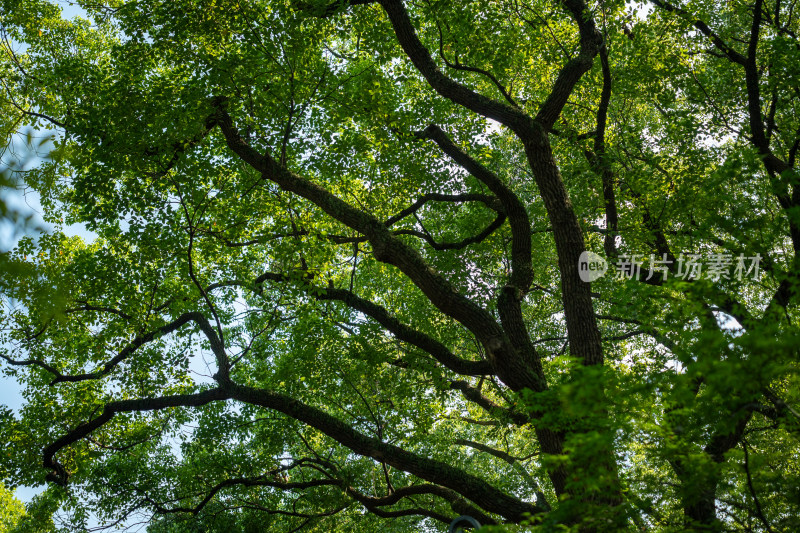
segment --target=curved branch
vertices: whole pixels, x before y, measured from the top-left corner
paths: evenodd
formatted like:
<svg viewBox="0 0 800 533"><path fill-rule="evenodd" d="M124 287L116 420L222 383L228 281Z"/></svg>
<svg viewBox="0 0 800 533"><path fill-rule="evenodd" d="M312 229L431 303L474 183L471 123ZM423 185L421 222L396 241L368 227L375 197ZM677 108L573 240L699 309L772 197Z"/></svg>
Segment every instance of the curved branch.
<svg viewBox="0 0 800 533"><path fill-rule="evenodd" d="M465 439L455 439L454 444L473 448L498 458L509 464L512 464L518 461L523 460L501 450L493 448L485 444Z"/></svg>
<svg viewBox="0 0 800 533"><path fill-rule="evenodd" d="M360 297L348 290L329 287L325 288L306 284L305 288L309 294L321 301L339 301L373 319L399 340L417 347L430 355L437 361L450 370L460 375L479 376L490 375L494 373L489 361L471 361L460 358L454 354L442 343L433 337L413 328L402 322L383 307L369 300ZM257 287L267 281L280 282L288 282L297 281L297 278L285 274L266 272L258 277L252 284L239 281L222 282L210 285L207 290L212 290L219 287L234 286L249 288Z"/></svg>
<svg viewBox="0 0 800 533"><path fill-rule="evenodd" d="M542 512L541 508L505 494L481 479L443 462L426 458L398 447L361 434L347 424L319 409L307 405L291 397L265 390L245 386L224 380L219 387L195 394L117 401L106 404L101 415L77 427L48 446L43 451L43 466L51 470L45 479L66 486L69 475L65 468L56 460L55 455L62 449L84 438L113 419L116 414L126 412L154 411L172 407L198 407L214 401L233 399L280 412L322 432L357 454L374 459L456 492L471 500L487 511L501 515L509 520L518 522L527 514L535 514ZM322 481L318 484L333 485ZM222 484L217 490L229 485Z"/></svg>
<svg viewBox="0 0 800 533"><path fill-rule="evenodd" d="M476 113L501 123L518 133L526 132L533 126L531 118L518 109L510 105L487 97L474 91L444 75L433 60L428 49L419 40L402 0L379 0L393 27L398 40L407 56L433 89L442 96Z"/></svg>
<svg viewBox="0 0 800 533"><path fill-rule="evenodd" d="M74 375L66 375L57 370L52 366L42 361L30 359L26 360L16 360L0 353L0 358L15 366L37 366L44 369L56 377L49 383L53 385L63 382L77 382L100 378L108 374L122 362L135 352L140 347L162 336L173 332L189 322L195 321L208 338L212 349L220 362L226 361L227 357L221 342L205 317L200 312L187 312L171 322L149 333L137 336L113 358L107 362L99 369L92 372ZM115 312L111 309L86 306L80 310L98 310ZM78 311L74 309L67 312Z"/></svg>
<svg viewBox="0 0 800 533"><path fill-rule="evenodd" d="M448 67L455 70L477 73L483 75L491 81L510 105L516 108L520 107L508 91L491 72L482 69L461 64L458 59L458 54L455 55L455 63L451 63L447 58L444 52L443 40L443 35L440 26L437 21L437 28L439 32L439 52L440 56Z"/></svg>
<svg viewBox="0 0 800 533"><path fill-rule="evenodd" d="M728 60L739 65L744 68L748 100L747 105L749 122L751 130L753 144L761 153L765 166L770 173L779 175L792 167L773 153L769 147L762 116L758 68L756 64L756 55L763 12L762 11L763 0L757 0L753 9L754 16L749 38L747 56L736 51L721 39L718 34L711 30L705 22L695 18L684 10L664 0L650 0L657 6L667 11L676 13L706 35ZM784 209L790 207L790 202L787 196L779 194L779 199Z"/></svg>
<svg viewBox="0 0 800 533"><path fill-rule="evenodd" d="M0 357L4 360L9 364L15 366L37 366L45 370L54 375L59 376L63 376L60 372L50 365L42 361L34 359L21 360L17 360L10 357L0 352Z"/></svg>
<svg viewBox="0 0 800 533"><path fill-rule="evenodd" d="M498 198L508 218L512 233L512 273L510 283L517 287L524 292L529 288L533 278L533 272L531 264L532 247L530 233L530 220L524 205L517 195L495 174L470 156L454 143L444 131L435 124L431 124L424 131L417 134L420 138L433 140L446 155L480 181Z"/></svg>
<svg viewBox="0 0 800 533"><path fill-rule="evenodd" d="M235 486L254 487L268 487L277 488L283 490L302 490L322 486L337 486L341 484L340 480L332 479L320 479L301 482L281 482L266 478L266 475L250 478L234 478L225 480L213 486L196 506L192 507L166 507L149 497L144 497L144 500L154 508L157 514L168 514L187 513L196 515L212 500L217 493L226 488Z"/></svg>
<svg viewBox="0 0 800 533"><path fill-rule="evenodd" d="M351 308L364 314L377 322L400 340L408 343L428 353L437 361L452 371L462 375L468 375L479 376L493 374L491 366L487 361L468 361L454 355L446 346L436 339L403 323L381 306L375 303L360 297L345 289L328 288L321 291L317 298L321 300L332 300L341 301Z"/></svg>
<svg viewBox="0 0 800 533"><path fill-rule="evenodd" d="M596 26L589 7L584 0L562 0L561 2L570 14L578 27L580 38L578 55L569 60L560 71L547 98L540 108L535 118L536 122L546 131L550 130L558 119L576 85L585 73L590 70L595 56L603 45L603 38Z"/></svg>
<svg viewBox="0 0 800 533"><path fill-rule="evenodd" d="M283 189L294 193L312 202L334 219L367 236L377 260L395 266L409 278L427 297L439 311L461 323L477 337L484 346L501 379L514 390L526 388L539 389L541 379L519 360L519 356L503 330L488 311L460 293L447 279L430 267L418 252L395 237L385 225L373 216L350 205L327 190L293 173L280 165L268 154L262 155L247 144L233 125L232 119L225 110L222 101L216 100L217 110L216 120L225 137L228 147L248 164L261 173L263 177L277 184Z"/></svg>
<svg viewBox="0 0 800 533"><path fill-rule="evenodd" d="M213 351L221 364L228 359L221 341L203 314L199 312L186 312L175 320L147 334L138 336L112 359L104 364L102 368L93 372L75 375L66 375L56 372L56 376L50 384L53 385L62 382L76 382L93 379L97 379L108 374L119 364L126 359L142 346L162 336L173 332L189 322L195 322L207 337Z"/></svg>
<svg viewBox="0 0 800 533"><path fill-rule="evenodd" d="M84 302L84 305L77 307L69 308L63 311L65 314L69 314L74 313L81 311L86 311L105 312L116 315L126 320L132 320L132 317L126 313L113 307L92 305Z"/></svg>
<svg viewBox="0 0 800 533"><path fill-rule="evenodd" d="M427 193L422 196L410 206L389 218L383 223L388 227L419 210L423 206L430 201L459 203L475 201L485 204L488 208L500 213L502 208L498 204L497 199L491 195L472 193L457 194Z"/></svg>
<svg viewBox="0 0 800 533"><path fill-rule="evenodd" d="M438 513L420 507L391 511L383 510L376 506L371 506L365 503L364 505L368 511L382 518L396 518L408 516L425 516L445 523L449 523L450 519L447 517Z"/></svg>
<svg viewBox="0 0 800 533"><path fill-rule="evenodd" d="M297 8L308 12L322 18L330 17L342 11L350 6L359 5L367 5L377 2L377 0L335 0L325 6L318 3L313 3L303 0L295 0L293 3Z"/></svg>
<svg viewBox="0 0 800 533"><path fill-rule="evenodd" d="M606 220L606 232L604 238L604 250L607 257L611 259L617 256L616 238L618 229L618 215L615 195L614 180L614 175L607 155L605 135L612 88L612 81L607 50L604 45L599 52L601 62L602 76L603 82L600 101L596 117L596 128L594 138L594 153L587 154L592 165L601 178Z"/></svg>
<svg viewBox="0 0 800 533"><path fill-rule="evenodd" d="M441 251L448 250L457 250L465 248L468 246L482 242L503 225L506 219L506 215L501 213L483 230L476 235L469 237L457 242L438 242L429 234L415 230L407 229L393 231L393 235L409 235L417 237L427 242L433 249Z"/></svg>
<svg viewBox="0 0 800 533"><path fill-rule="evenodd" d="M433 140L443 152L489 188L502 204L508 218L512 234L512 249L511 256L512 270L508 284L501 289L498 300L498 308L503 326L506 330L515 349L521 356L515 363L519 363L519 368L526 367L535 377L535 382L531 388L538 391L546 389L546 383L540 357L530 338L522 316L521 301L531 286L533 278L530 220L524 205L519 198L500 178L463 151L437 125L431 125L418 136Z"/></svg>
<svg viewBox="0 0 800 533"><path fill-rule="evenodd" d="M450 489L469 499L487 511L498 514L513 522L520 522L526 513L535 514L542 512L542 508L519 500L497 489L483 480L446 463L421 456L398 447L364 435L358 432L349 425L321 410L303 403L293 398L276 393L229 382L224 385L226 393L236 400L281 412L320 431L357 454L374 459L433 483Z"/></svg>
<svg viewBox="0 0 800 533"><path fill-rule="evenodd" d="M10 87L6 84L5 80L0 79L0 80L8 96L8 101L13 107L26 116L45 120L56 126L66 130L66 125L54 118L42 113L32 111L28 109L24 109L15 99ZM23 74L24 70L22 70Z"/></svg>
<svg viewBox="0 0 800 533"><path fill-rule="evenodd" d="M788 164L773 154L769 147L769 142L765 129L761 107L762 106L759 82L759 72L757 62L757 52L760 34L763 0L755 0L754 13L748 46L748 54L744 63L745 77L748 99L747 106L749 121L753 143L762 155L765 165L768 171L779 176L785 171L790 169Z"/></svg>
<svg viewBox="0 0 800 533"><path fill-rule="evenodd" d="M198 407L214 401L225 400L231 397L230 393L220 388L215 388L196 394L190 394L151 398L117 401L106 404L101 415L85 423L79 425L74 429L58 439L43 450L43 466L52 471L46 475L46 480L65 486L69 476L65 468L55 459L55 455L62 449L86 437L94 431L113 419L116 414L126 412L138 412L159 410L172 407Z"/></svg>
<svg viewBox="0 0 800 533"><path fill-rule="evenodd" d="M476 404L493 416L498 416L508 418L516 425L522 426L530 422L530 418L522 413L515 412L499 405L482 395L480 390L463 381L455 381L450 384L450 389L460 391L466 399Z"/></svg>
<svg viewBox="0 0 800 533"><path fill-rule="evenodd" d="M507 453L484 444L465 439L455 439L454 444L470 447L496 457L502 460L513 467L525 480L534 491L537 504L541 505L546 508L550 508L550 505L541 489L539 484L524 467L520 462L528 458L519 458Z"/></svg>
<svg viewBox="0 0 800 533"><path fill-rule="evenodd" d="M387 496L381 497L372 497L364 495L350 487L346 487L346 493L364 506L371 512L382 517L395 517L422 514L446 523L450 523L451 519L439 514L419 508L407 509L395 511L386 511L378 508L398 503L402 499L412 496L429 494L439 497L449 502L453 510L461 514L469 514L480 519L481 523L485 525L496 525L496 521L473 506L469 505L457 492L438 485L426 484L408 486L399 488Z"/></svg>
<svg viewBox="0 0 800 533"><path fill-rule="evenodd" d="M674 5L664 0L651 0L653 4L669 12L675 12L687 22L691 24L712 41L713 44L732 62L744 65L746 60L744 56L731 47L703 21L696 18L685 10Z"/></svg>

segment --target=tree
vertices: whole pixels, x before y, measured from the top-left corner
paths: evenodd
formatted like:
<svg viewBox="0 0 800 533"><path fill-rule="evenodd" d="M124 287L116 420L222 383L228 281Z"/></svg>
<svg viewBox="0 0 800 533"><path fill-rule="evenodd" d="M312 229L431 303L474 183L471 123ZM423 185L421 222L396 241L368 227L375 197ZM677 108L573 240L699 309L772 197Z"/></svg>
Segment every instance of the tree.
<svg viewBox="0 0 800 533"><path fill-rule="evenodd" d="M24 275L4 276L4 370L25 385L27 404L18 414L6 413L2 427L12 451L2 462L11 483L47 483L74 527L86 527L91 513L109 527L142 518L152 531L442 531L456 515L467 514L495 530L656 531L790 531L800 528L797 293L800 270L800 178L795 161L800 143L800 44L794 3L764 0L741 4L698 1L689 4L518 0L450 2L216 0L79 2L90 19L63 20L58 7L43 0L2 3L4 103L15 123L59 130L52 160L25 174L25 183L40 194L50 224L84 223L99 236L92 243L57 232L21 242L11 256ZM586 269L611 264L605 277Z"/></svg>
<svg viewBox="0 0 800 533"><path fill-rule="evenodd" d="M24 513L24 508L21 502L14 497L13 493L0 484L0 530L4 533L11 531Z"/></svg>
<svg viewBox="0 0 800 533"><path fill-rule="evenodd" d="M0 532L5 533L52 533L56 531L52 518L59 505L59 498L47 492L34 496L26 506L14 496L13 492L4 487L0 486Z"/></svg>

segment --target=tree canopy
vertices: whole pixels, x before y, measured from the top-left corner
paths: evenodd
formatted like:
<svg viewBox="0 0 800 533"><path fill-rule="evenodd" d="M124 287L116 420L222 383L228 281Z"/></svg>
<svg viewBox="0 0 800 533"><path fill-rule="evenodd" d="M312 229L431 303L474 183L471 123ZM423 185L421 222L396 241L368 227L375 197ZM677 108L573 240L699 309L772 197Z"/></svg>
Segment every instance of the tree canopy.
<svg viewBox="0 0 800 533"><path fill-rule="evenodd" d="M21 502L5 487L0 484L0 532L5 533L13 530L20 518L24 513L24 508Z"/></svg>
<svg viewBox="0 0 800 533"><path fill-rule="evenodd" d="M86 16L65 19L57 1L0 0L1 131L8 140L27 126L55 133L51 157L36 167L12 171L41 198L52 232L24 239L2 259L2 371L24 385L24 406L2 412L0 474L7 486L48 486L37 502L65 531L145 525L149 532L444 531L457 515L470 515L490 531L800 531L800 336L798 302L800 286L800 8L794 0L628 2L617 0L138 0L76 1ZM86 241L62 229L82 222L97 238Z"/></svg>

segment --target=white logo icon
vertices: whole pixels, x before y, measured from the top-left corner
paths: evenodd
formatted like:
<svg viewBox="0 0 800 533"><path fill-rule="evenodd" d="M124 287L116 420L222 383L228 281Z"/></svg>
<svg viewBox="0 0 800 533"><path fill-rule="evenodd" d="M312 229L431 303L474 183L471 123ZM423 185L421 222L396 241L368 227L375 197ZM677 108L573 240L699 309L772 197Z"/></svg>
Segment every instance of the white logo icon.
<svg viewBox="0 0 800 533"><path fill-rule="evenodd" d="M608 264L604 258L593 252L589 251L585 251L580 255L578 264L579 268L579 275L581 280L588 283L600 278L605 274L608 269Z"/></svg>

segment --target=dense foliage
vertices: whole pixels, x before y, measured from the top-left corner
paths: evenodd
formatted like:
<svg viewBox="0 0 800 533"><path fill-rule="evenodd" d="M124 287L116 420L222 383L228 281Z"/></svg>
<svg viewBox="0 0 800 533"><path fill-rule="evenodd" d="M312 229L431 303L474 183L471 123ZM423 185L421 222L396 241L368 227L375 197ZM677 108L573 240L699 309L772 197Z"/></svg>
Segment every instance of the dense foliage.
<svg viewBox="0 0 800 533"><path fill-rule="evenodd" d="M35 503L67 531L146 524L148 532L444 531L456 515L468 514L493 531L800 531L799 379L800 179L800 7L788 0L715 1L521 0L138 0L78 1L87 16L68 19L48 0L0 0L2 132L8 139L28 125L57 134L51 158L17 176L39 194L54 232L23 240L3 259L2 370L24 385L25 404L18 412L2 411L0 474L8 486L48 484ZM60 231L81 222L98 236L90 242ZM589 284L585 258L610 270Z"/></svg>
<svg viewBox="0 0 800 533"><path fill-rule="evenodd" d="M21 502L5 487L0 484L0 533L7 533L12 530L18 523L20 518L24 513L24 508Z"/></svg>

